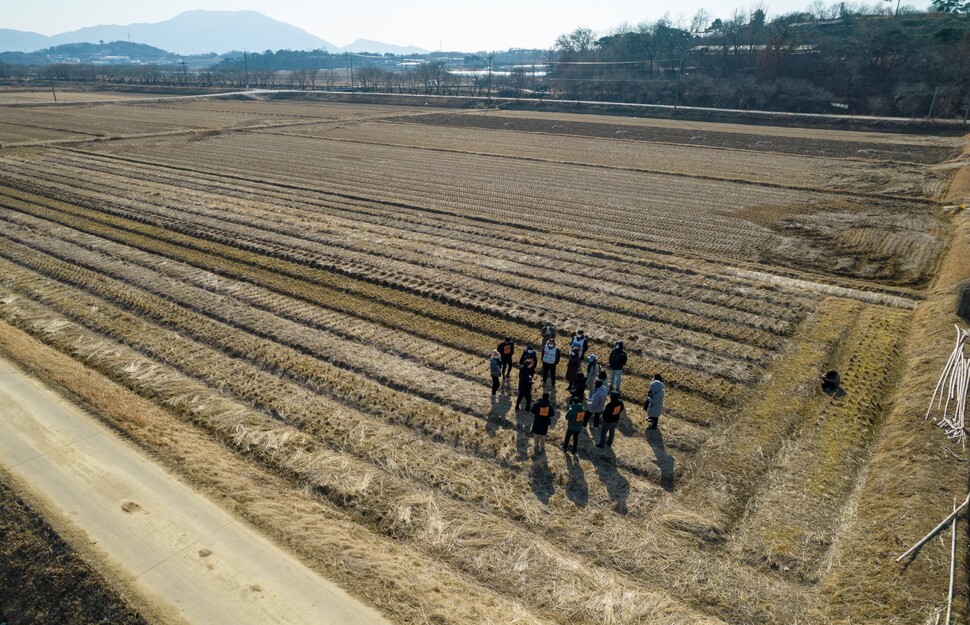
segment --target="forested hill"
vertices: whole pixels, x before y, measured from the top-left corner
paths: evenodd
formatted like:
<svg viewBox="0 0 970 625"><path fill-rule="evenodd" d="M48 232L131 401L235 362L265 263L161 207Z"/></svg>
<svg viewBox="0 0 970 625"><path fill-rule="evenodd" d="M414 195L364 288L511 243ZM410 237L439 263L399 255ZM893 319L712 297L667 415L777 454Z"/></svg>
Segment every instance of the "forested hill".
<svg viewBox="0 0 970 625"><path fill-rule="evenodd" d="M828 13L797 13L766 20L763 10L711 21L702 12L688 25L674 25L668 18L596 39L591 31L582 28L557 39L550 85L566 98L822 113L852 113L901 116L926 116L932 107L934 116L963 115L970 99L968 72L970 68L970 19L966 14L937 12L869 15L849 12L838 4Z"/></svg>

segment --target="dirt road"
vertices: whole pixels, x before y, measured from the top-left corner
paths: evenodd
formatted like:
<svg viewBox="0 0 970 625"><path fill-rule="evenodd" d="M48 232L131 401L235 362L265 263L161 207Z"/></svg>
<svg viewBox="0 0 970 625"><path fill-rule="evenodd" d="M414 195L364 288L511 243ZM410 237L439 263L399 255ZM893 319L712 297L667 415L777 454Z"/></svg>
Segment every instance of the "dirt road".
<svg viewBox="0 0 970 625"><path fill-rule="evenodd" d="M21 487L29 491L48 512L55 527L66 529L72 541L86 543L80 551L96 558L95 568L105 568L165 622L197 624L268 624L272 623L361 625L387 624L378 614L310 570L205 497L189 488L91 417L0 358L0 466Z"/></svg>

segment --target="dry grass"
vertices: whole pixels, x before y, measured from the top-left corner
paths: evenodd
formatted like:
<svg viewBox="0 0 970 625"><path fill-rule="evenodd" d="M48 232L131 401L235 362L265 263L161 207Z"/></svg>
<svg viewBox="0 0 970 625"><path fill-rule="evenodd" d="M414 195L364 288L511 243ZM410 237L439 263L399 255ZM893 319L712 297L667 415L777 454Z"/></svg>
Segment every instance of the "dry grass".
<svg viewBox="0 0 970 625"><path fill-rule="evenodd" d="M889 172L868 153L853 159L840 179L827 153L846 155L863 145L929 161L955 146L919 138L767 129L753 170L749 161L717 173L714 157L758 139L757 130L703 127L706 148L655 143L695 133L701 126L628 122L628 132L659 131L636 142L593 136L608 119L593 120L578 137L539 135L529 115L504 117L530 132L447 129L449 123L391 124L393 138L378 137L372 122L424 111L249 102L196 102L129 107L111 120L112 107L81 107L51 127L121 136L156 112L154 137L69 150L41 146L0 151L0 320L0 345L187 476L328 575L402 623L809 623L912 620L936 600L947 562L928 546L910 569L893 569L884 556L934 523L939 474L955 460L932 449L939 432L902 417L917 400L904 381L930 376L937 338L921 326L944 325L954 281L966 279L966 259L951 257L931 291L916 290L934 273L950 233L951 217L929 201L902 202L862 192L845 196L811 189L845 185L936 195L948 175L908 163ZM531 415L512 412L506 395L488 403L485 355L505 335L531 342L547 316L565 331L584 325L601 358L618 337L632 348L624 381L627 408L613 452L597 450L584 434L578 460L555 453L529 458ZM656 370L670 380L661 431L646 435L640 402ZM677 175L635 171L644 140L658 147ZM818 391L819 373L831 367L842 370L847 396L833 400ZM335 136L332 142L255 131L270 126ZM487 157L466 144L489 133L501 138ZM951 195L970 190L970 174L958 171ZM784 189L786 172L795 172L808 190ZM828 163L829 173L803 171L811 163ZM911 359L899 385L900 350ZM548 445L552 453L563 426L556 423ZM49 118L21 118L39 130ZM951 249L966 250L966 231ZM945 482L967 475L963 464Z"/></svg>
<svg viewBox="0 0 970 625"><path fill-rule="evenodd" d="M399 622L436 624L443 623L544 623L519 604L509 602L489 590L468 581L466 577L432 558L402 550L393 542L369 530L295 480L286 479L230 451L219 440L112 381L90 367L43 344L7 324L0 322L0 352L41 378L52 383L185 478L300 555L309 566Z"/></svg>
<svg viewBox="0 0 970 625"><path fill-rule="evenodd" d="M952 327L956 288L970 279L970 222L966 213L955 218L956 235L941 272L913 318L913 332L905 350L902 380L893 398L893 406L875 440L865 482L854 506L854 521L849 523L845 534L838 537L831 570L821 587L832 596L831 612L834 622L869 623L921 622L933 607L946 604L950 547L931 540L912 560L897 565L892 561L948 514L953 496L964 497L967 487L967 465L940 449L947 443L937 428L921 419L944 359L952 347ZM957 580L956 622L967 622L967 567L960 561ZM959 553L966 553L966 534L962 530L959 535ZM956 454L965 457L965 452L955 448Z"/></svg>

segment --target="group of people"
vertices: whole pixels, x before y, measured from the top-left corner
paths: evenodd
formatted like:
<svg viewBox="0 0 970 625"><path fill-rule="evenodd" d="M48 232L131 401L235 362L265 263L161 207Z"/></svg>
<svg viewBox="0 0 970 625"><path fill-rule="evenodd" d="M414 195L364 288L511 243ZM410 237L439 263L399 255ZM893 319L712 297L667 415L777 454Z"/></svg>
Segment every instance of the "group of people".
<svg viewBox="0 0 970 625"><path fill-rule="evenodd" d="M625 407L621 397L622 374L629 360L622 340L615 343L607 361L609 376L595 354L587 355L590 345L583 329L574 334L569 344L565 378L569 395L565 417L566 431L562 449L568 451L571 442L573 455L577 454L579 434L591 426L599 430L598 448L612 447L615 431ZM525 401L525 410L533 413L534 454L544 453L549 428L556 416L556 408L549 391L544 390L549 383L555 392L557 381L557 368L561 360L562 352L556 341L557 329L548 321L542 328L541 353L531 344L526 345L518 360L518 392L515 405L516 412L521 410L521 403ZM515 342L508 335L493 352L489 363L494 401L504 381L508 381L515 367L514 362ZM648 429L656 429L663 410L665 389L662 375L658 373L653 378L643 407L647 411ZM533 403L532 391L539 363L544 391L540 400Z"/></svg>

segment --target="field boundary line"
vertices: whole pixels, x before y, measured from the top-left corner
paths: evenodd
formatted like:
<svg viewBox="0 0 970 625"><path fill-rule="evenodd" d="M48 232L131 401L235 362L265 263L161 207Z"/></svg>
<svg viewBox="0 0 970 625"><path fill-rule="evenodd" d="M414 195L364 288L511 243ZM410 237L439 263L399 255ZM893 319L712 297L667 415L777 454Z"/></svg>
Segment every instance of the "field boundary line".
<svg viewBox="0 0 970 625"><path fill-rule="evenodd" d="M846 287L781 276L757 271L725 266L725 272L736 277L741 277L769 284L811 291L826 295L855 300L866 303L909 310L915 310L920 300L896 295Z"/></svg>
<svg viewBox="0 0 970 625"><path fill-rule="evenodd" d="M274 132L275 128L253 128L257 133L324 141L332 141L365 145L389 146L417 150L517 160L535 163L546 163L615 171L624 171L645 174L740 184L793 191L821 192L852 197L907 202L929 206L942 206L944 202L930 198L884 193L868 193L861 191L808 187L742 178L731 178L693 173L598 163L583 163L579 161L562 161L534 156L525 156L419 145L407 145L338 137L323 137L291 134L284 132ZM699 147L704 149L755 154L770 154L787 155L782 152L764 152L714 146L692 146L681 143L672 143L664 141L650 141L650 145L667 145L677 147ZM878 163L919 167L925 166L918 163L911 163L907 161L869 161L857 160L863 163ZM540 134L551 137L562 136L549 133L525 131L531 134ZM835 160L829 157L813 156L809 158ZM626 139L605 139L609 141L630 141ZM587 138L582 135L566 135L572 137ZM397 123L378 120L377 123ZM492 133L492 129L481 129Z"/></svg>

